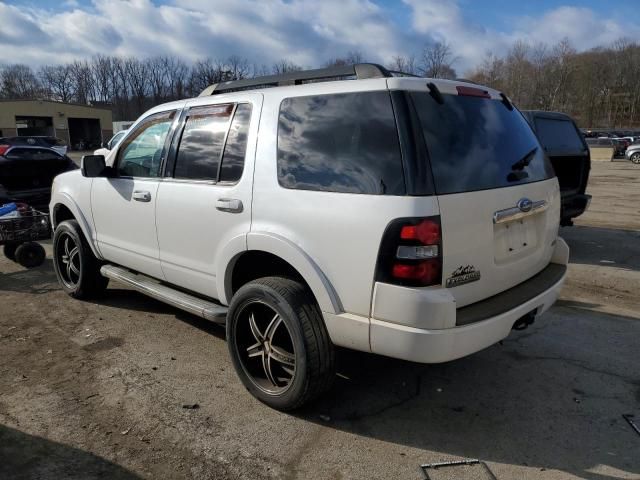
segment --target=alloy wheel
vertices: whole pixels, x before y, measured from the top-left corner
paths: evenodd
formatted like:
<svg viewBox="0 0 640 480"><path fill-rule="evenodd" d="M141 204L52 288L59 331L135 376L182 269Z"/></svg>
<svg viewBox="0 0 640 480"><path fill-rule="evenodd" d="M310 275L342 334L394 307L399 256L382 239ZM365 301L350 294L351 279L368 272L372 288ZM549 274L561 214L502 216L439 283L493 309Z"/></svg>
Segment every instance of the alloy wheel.
<svg viewBox="0 0 640 480"><path fill-rule="evenodd" d="M238 313L236 325L236 342L241 364L243 369L254 385L264 392L271 395L279 395L288 390L292 383L296 372L295 350L292 337L286 324L281 315L270 306L261 301L253 301L244 305Z"/></svg>
<svg viewBox="0 0 640 480"><path fill-rule="evenodd" d="M60 238L57 244L56 253L56 260L58 264L60 276L66 287L72 289L77 285L80 279L80 255L79 248L75 240L71 235L64 233Z"/></svg>

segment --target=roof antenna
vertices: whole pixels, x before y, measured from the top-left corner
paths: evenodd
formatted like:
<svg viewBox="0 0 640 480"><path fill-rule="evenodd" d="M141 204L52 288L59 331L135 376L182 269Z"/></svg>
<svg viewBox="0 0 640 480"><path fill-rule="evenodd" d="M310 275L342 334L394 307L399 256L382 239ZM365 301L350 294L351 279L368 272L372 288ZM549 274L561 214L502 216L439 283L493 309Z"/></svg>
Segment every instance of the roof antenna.
<svg viewBox="0 0 640 480"><path fill-rule="evenodd" d="M429 82L428 84L427 82L427 87L429 90L430 94L438 104L442 104L444 103L444 99L441 93L438 88L433 82Z"/></svg>

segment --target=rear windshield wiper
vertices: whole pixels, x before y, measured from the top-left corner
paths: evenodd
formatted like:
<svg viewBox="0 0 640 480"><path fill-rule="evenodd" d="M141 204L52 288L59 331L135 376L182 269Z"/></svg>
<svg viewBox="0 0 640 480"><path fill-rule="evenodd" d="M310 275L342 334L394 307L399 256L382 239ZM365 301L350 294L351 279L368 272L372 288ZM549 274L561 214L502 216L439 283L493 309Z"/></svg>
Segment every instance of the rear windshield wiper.
<svg viewBox="0 0 640 480"><path fill-rule="evenodd" d="M511 167L511 169L515 171L522 170L526 167L528 166L532 159L534 154L538 151L538 147L534 147L534 148L521 158L518 162L514 163Z"/></svg>

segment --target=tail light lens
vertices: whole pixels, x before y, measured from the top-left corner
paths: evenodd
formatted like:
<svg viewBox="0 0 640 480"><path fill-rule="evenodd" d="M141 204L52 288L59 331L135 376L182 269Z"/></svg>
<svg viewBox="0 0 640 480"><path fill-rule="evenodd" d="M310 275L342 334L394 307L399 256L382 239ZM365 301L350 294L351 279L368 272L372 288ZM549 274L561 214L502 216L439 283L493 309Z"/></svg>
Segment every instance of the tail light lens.
<svg viewBox="0 0 640 480"><path fill-rule="evenodd" d="M399 219L391 223L385 231L381 244L376 273L376 280L388 283L410 286L428 286L441 284L442 260L442 241L440 217L435 217Z"/></svg>
<svg viewBox="0 0 640 480"><path fill-rule="evenodd" d="M0 156L3 156L11 146L9 145L0 145Z"/></svg>

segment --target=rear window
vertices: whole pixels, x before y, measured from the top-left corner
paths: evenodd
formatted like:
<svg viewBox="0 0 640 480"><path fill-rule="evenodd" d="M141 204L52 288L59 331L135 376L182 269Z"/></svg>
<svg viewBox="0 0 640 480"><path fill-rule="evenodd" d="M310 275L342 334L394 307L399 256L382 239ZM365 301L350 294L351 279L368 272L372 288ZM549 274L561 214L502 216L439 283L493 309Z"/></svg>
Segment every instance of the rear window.
<svg viewBox="0 0 640 480"><path fill-rule="evenodd" d="M573 123L567 120L563 120L539 117L535 119L536 130L540 141L547 151L552 152L582 152L584 148L580 135Z"/></svg>
<svg viewBox="0 0 640 480"><path fill-rule="evenodd" d="M382 91L286 98L281 104L278 128L278 154L277 159L279 184L285 188L360 194L404 195L405 187L397 130L389 93Z"/></svg>
<svg viewBox="0 0 640 480"><path fill-rule="evenodd" d="M13 148L6 153L5 158L13 160L40 160L44 161L49 160L60 160L65 158L55 152L56 151L40 148Z"/></svg>
<svg viewBox="0 0 640 480"><path fill-rule="evenodd" d="M455 95L443 95L444 103L439 105L429 93L415 92L411 94L419 117L430 157L436 192L440 194L446 194L499 188L545 180L554 176L553 170L531 127L516 109L510 110L500 101L478 97Z"/></svg>

